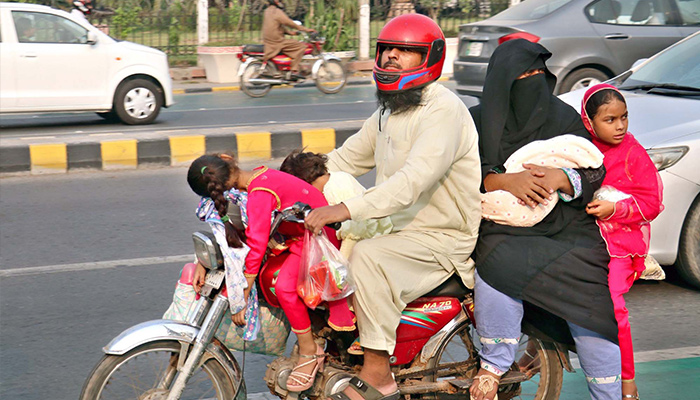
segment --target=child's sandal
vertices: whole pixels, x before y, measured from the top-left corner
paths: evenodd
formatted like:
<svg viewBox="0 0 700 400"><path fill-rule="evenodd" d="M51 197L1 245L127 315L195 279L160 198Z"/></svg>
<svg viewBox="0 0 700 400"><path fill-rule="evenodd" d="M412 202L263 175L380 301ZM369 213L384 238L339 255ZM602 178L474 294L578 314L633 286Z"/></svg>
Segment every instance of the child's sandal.
<svg viewBox="0 0 700 400"><path fill-rule="evenodd" d="M359 356L364 354L364 351L360 343L360 341L359 337L355 339L347 350L348 354L355 355Z"/></svg>
<svg viewBox="0 0 700 400"><path fill-rule="evenodd" d="M310 388L314 383L316 374L323 371L323 366L325 358L325 354L322 348L319 346L316 354L312 355L307 355L299 354L299 357L311 359L310 360L297 365L293 368L286 385L289 392L301 392ZM313 370L310 374L298 371L300 369L314 363L316 363Z"/></svg>

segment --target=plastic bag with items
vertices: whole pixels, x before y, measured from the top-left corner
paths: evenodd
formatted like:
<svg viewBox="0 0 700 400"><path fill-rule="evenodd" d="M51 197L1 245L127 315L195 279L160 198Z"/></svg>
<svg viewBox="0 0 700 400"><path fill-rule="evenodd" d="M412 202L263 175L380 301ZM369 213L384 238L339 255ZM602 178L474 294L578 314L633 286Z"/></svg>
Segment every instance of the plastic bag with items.
<svg viewBox="0 0 700 400"><path fill-rule="evenodd" d="M314 309L323 301L339 300L348 296L354 292L355 286L350 274L347 261L330 241L324 232L319 235L313 235L308 229L305 234L297 288L297 292L304 302L309 308Z"/></svg>

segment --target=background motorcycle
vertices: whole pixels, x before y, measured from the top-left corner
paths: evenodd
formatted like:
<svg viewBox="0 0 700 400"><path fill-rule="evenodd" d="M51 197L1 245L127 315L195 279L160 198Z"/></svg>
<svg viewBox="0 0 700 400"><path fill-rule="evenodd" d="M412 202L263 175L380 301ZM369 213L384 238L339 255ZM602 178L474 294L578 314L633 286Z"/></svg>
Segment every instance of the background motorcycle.
<svg viewBox="0 0 700 400"><path fill-rule="evenodd" d="M80 400L113 399L163 400L190 399L246 400L246 390L239 364L230 352L214 335L228 307L224 278L224 266L221 250L210 232L195 232L193 238L197 259L207 270L206 281L199 299L191 309L186 321L158 320L141 323L124 331L103 348L106 354L86 380ZM403 398L437 399L453 395L468 396L468 389L478 370L478 340L474 327L472 291L464 287L457 275L405 308L397 332L397 345L390 362ZM296 346L289 357L279 357L267 366L265 380L271 392L281 398L295 399L299 396L322 400L343 389L361 365L361 357L349 355L346 350L354 339L353 332L337 332L328 327L325 311L319 308L311 312L312 328L319 341L324 342L327 356L324 370L317 375L314 385L302 394L286 391L286 381L298 359L298 350ZM564 346L547 340L523 335L515 360L528 361L519 367L517 363L501 378L498 395L501 400L516 398L558 400L562 383L562 366L573 372ZM310 207L298 203L294 207L282 211L275 217L271 230L273 234L283 221L302 222ZM269 303L275 303L274 288L276 272L275 268L263 268L257 281ZM525 321L522 328L526 332L538 331ZM237 207L230 205L229 216L236 214ZM524 358L526 349L532 356Z"/></svg>
<svg viewBox="0 0 700 400"><path fill-rule="evenodd" d="M291 58L283 54L279 54L267 62L263 62L264 44L249 44L244 46L242 51L238 56L242 63L239 70L240 86L244 93L252 97L263 97L269 92L272 86L298 83L299 81L285 78L291 67ZM322 51L322 47L326 39L315 32L310 34L304 34L304 41L307 46L301 64L302 69L309 68L311 77L315 82L318 89L323 93L330 94L338 93L346 85L347 78L344 66L338 57Z"/></svg>

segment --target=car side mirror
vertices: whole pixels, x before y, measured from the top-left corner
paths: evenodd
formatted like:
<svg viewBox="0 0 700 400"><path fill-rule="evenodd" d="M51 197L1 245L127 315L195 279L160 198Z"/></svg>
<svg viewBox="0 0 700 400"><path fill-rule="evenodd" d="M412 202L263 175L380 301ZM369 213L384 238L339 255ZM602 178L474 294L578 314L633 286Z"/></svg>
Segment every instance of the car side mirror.
<svg viewBox="0 0 700 400"><path fill-rule="evenodd" d="M89 31L88 30L87 36L86 43L92 45L96 44L98 41L98 36L95 32Z"/></svg>

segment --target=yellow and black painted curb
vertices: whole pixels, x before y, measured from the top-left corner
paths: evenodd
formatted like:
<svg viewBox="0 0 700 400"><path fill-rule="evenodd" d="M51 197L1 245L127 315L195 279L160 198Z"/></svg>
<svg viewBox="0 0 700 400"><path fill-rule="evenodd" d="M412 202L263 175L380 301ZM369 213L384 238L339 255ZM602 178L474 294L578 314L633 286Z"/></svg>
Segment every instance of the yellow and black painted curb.
<svg viewBox="0 0 700 400"><path fill-rule="evenodd" d="M273 133L264 131L232 133L212 135L171 136L155 139L142 139L108 140L94 142L31 144L20 146L0 147L0 173L29 172L35 174L68 172L72 170L87 169L109 170L116 169L134 169L142 166L165 165L175 166L186 165L203 154L228 151L236 154L241 162L254 161L261 161L285 157L294 149L305 148L309 151L326 153L341 145L350 136L359 130L355 127L339 128L322 128L295 130Z"/></svg>

